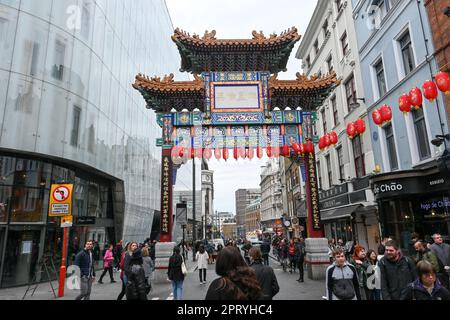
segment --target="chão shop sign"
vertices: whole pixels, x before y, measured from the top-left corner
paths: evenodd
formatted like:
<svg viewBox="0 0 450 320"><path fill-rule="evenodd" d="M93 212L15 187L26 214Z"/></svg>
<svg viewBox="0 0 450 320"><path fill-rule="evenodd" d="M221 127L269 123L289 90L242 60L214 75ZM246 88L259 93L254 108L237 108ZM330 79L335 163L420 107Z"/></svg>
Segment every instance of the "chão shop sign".
<svg viewBox="0 0 450 320"><path fill-rule="evenodd" d="M420 205L420 209L422 210L426 210L426 211L434 209L446 208L450 207L450 200L446 199L441 200L429 202L421 202Z"/></svg>

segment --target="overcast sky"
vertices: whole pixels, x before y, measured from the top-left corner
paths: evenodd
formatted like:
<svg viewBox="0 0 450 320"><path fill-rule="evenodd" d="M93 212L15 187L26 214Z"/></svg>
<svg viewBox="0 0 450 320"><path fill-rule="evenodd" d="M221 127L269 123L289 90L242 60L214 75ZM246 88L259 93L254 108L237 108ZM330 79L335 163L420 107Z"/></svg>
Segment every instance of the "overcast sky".
<svg viewBox="0 0 450 320"><path fill-rule="evenodd" d="M291 27L295 26L298 30L300 35L304 34L314 10L317 0L193 0L166 0L174 28L180 28L191 34L195 33L203 37L205 30L216 30L216 38L225 38L239 39L252 38L252 30L263 31L266 37L275 32L277 35ZM232 152L227 163L224 161L210 160L209 165L211 170L214 170L215 190L214 209L220 211L229 211L235 213L235 204L234 193L237 189L259 187L261 168L268 158L248 160L241 159L237 161L232 158ZM288 72L278 74L280 79L294 79L296 72L301 71L301 62L294 57L299 45L298 43L293 50L288 65Z"/></svg>

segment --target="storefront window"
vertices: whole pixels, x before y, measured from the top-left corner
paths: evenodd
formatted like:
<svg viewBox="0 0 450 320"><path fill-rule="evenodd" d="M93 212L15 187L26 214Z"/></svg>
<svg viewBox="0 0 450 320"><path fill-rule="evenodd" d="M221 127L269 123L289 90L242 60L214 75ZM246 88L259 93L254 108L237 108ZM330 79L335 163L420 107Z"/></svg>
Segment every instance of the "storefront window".
<svg viewBox="0 0 450 320"><path fill-rule="evenodd" d="M33 160L20 159L16 159L14 185L22 185L27 187L31 187L40 188L38 187L50 188L50 184L51 164Z"/></svg>
<svg viewBox="0 0 450 320"><path fill-rule="evenodd" d="M41 188L42 189L19 187L14 187L14 195L12 205L11 222L15 223L24 222L42 222L47 213L48 207L49 194L48 190Z"/></svg>
<svg viewBox="0 0 450 320"><path fill-rule="evenodd" d="M398 242L401 248L405 250L411 250L410 245L411 236L415 229L415 217L412 202L407 200L392 200L382 202L382 212L384 223L383 222L384 232L384 236L390 237Z"/></svg>
<svg viewBox="0 0 450 320"><path fill-rule="evenodd" d="M440 233L442 236L444 241L449 242L450 240L450 194L444 194L443 195L429 198L419 198L414 201L414 206L416 214L415 217L415 224L416 228L415 231L419 233L426 241L432 241L431 236L435 233Z"/></svg>
<svg viewBox="0 0 450 320"><path fill-rule="evenodd" d="M12 187L4 186L0 186L0 223L7 223L8 218L8 214L11 203Z"/></svg>
<svg viewBox="0 0 450 320"><path fill-rule="evenodd" d="M73 183L75 179L75 172L69 169L58 166L53 166L52 177L51 182L52 184L65 183Z"/></svg>
<svg viewBox="0 0 450 320"><path fill-rule="evenodd" d="M13 185L14 181L15 165L15 158L7 157L0 157L0 185Z"/></svg>
<svg viewBox="0 0 450 320"><path fill-rule="evenodd" d="M89 182L85 180L78 177L76 177L75 180L74 190L73 203L73 215L76 216L87 216L88 210L88 194Z"/></svg>
<svg viewBox="0 0 450 320"><path fill-rule="evenodd" d="M27 284L33 277L35 273L38 260L40 237L41 230L23 230L23 228L17 228L11 227L8 232L8 239L5 254L5 259L2 282L2 287L18 286Z"/></svg>
<svg viewBox="0 0 450 320"><path fill-rule="evenodd" d="M51 259L57 271L58 271L61 264L62 250L63 229L58 227L48 227L46 231L45 241L44 248L44 255L51 257ZM46 273L43 273L41 280L44 281L49 279ZM51 272L50 276L54 281L57 277L57 275ZM50 263L50 258L49 261Z"/></svg>

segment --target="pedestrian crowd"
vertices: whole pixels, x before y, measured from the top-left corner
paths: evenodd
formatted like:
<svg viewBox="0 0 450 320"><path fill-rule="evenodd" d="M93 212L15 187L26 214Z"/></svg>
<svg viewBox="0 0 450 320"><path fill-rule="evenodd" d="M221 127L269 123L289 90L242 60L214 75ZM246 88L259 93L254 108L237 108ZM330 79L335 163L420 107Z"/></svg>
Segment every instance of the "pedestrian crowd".
<svg viewBox="0 0 450 320"><path fill-rule="evenodd" d="M419 238L419 234L413 233L408 254L404 254L396 241L391 238L385 238L375 252L374 250L367 250L361 245L343 245L343 241L339 239L337 244L333 241L329 240L329 249L331 264L326 271L326 299L331 300L450 300L449 286L450 266L450 245L444 243L441 235L436 233L432 237L433 243L427 243Z"/></svg>
<svg viewBox="0 0 450 320"><path fill-rule="evenodd" d="M110 244L106 246L103 255L103 272L99 279L98 283L103 285L103 278L109 272L110 283L115 283L114 275L114 271L120 272L120 279L122 283L122 288L116 300L122 300L125 295L127 300L147 300L147 296L151 290L151 281L155 266L155 247L156 241L151 242L148 238L144 243L130 242L123 247L123 240L119 241L116 245ZM80 293L75 300L90 300L91 289L96 275L95 271L96 259L96 254L94 240L86 241L84 249L79 251L75 256L74 260L74 264L80 268Z"/></svg>

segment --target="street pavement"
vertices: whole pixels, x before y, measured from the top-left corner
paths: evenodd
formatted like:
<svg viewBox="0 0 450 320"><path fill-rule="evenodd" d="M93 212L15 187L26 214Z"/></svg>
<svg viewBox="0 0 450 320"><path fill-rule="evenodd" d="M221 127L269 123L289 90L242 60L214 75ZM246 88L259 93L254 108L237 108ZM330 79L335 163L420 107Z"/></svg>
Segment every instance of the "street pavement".
<svg viewBox="0 0 450 320"><path fill-rule="evenodd" d="M295 280L299 277L298 271L292 274L288 271L284 272L278 262L271 258L270 265L274 268L280 288L280 292L273 298L276 300L321 300L325 292L324 281L309 280L305 271L304 283L300 283ZM188 261L186 261L189 272L184 282L183 289L183 300L204 300L208 289L212 281L219 277L215 274L215 264L209 265L207 273L207 284L200 285L198 272L195 268L197 263L192 261L192 256L190 253ZM121 290L121 282L119 276L120 272L115 272L114 277L117 283L110 283L108 274L103 279L103 284L97 283L102 272L97 272L97 280L92 287L91 300L115 300ZM159 284L152 284L152 290L148 296L148 300L173 300L171 284L169 281L167 283ZM52 300L56 299L53 295L49 282L39 284L33 296L29 292L24 300ZM28 286L0 290L0 300L21 300ZM65 288L65 296L60 300L74 300L79 293L79 290L70 290ZM56 281L53 284L57 296L58 285Z"/></svg>

